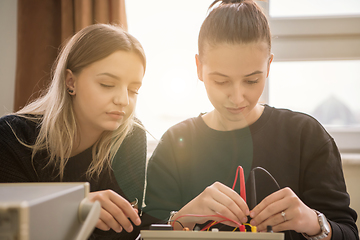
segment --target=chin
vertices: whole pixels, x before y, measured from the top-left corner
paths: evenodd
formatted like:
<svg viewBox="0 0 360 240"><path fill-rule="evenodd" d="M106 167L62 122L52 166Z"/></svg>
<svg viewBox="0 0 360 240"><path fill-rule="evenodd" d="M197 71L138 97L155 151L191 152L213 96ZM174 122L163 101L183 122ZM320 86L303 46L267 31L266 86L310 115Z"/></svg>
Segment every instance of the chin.
<svg viewBox="0 0 360 240"><path fill-rule="evenodd" d="M229 121L232 122L236 123L237 122L244 122L245 120L245 118L243 117L235 117L237 118L233 117L232 118L228 118Z"/></svg>
<svg viewBox="0 0 360 240"><path fill-rule="evenodd" d="M118 129L121 125L121 123L118 123L114 124L110 124L106 126L104 126L104 130L107 131L114 131Z"/></svg>

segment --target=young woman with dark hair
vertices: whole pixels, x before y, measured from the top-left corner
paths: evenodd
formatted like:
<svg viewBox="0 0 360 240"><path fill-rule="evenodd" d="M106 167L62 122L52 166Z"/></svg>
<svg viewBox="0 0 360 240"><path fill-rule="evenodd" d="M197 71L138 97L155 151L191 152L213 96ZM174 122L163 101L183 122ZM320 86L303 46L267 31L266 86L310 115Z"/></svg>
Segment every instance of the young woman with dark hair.
<svg viewBox="0 0 360 240"><path fill-rule="evenodd" d="M268 22L260 7L253 0L217 0L211 5L212 9L201 26L198 42L199 52L196 56L198 78L204 83L208 97L214 108L211 112L203 113L197 117L186 120L170 128L164 135L149 161L147 177L146 205L145 212L157 219L175 221L174 226L180 228L179 222L185 227L193 229L196 224L203 224L209 221L222 221L224 216L227 220L224 224L232 226L248 222L260 231L265 231L269 224L275 232L286 231L286 239L333 239L340 240L359 239L356 223L357 213L349 207L350 200L347 192L343 175L340 155L334 140L318 122L309 115L284 109L278 109L259 102L274 57L271 51L271 36ZM252 205L239 195L238 188L232 189L236 168L242 165L246 181L246 190L250 198L257 194L257 201ZM269 177L262 177L261 173L255 174L256 184L249 177L251 170L259 167L265 169L272 175L279 185L279 190Z"/></svg>

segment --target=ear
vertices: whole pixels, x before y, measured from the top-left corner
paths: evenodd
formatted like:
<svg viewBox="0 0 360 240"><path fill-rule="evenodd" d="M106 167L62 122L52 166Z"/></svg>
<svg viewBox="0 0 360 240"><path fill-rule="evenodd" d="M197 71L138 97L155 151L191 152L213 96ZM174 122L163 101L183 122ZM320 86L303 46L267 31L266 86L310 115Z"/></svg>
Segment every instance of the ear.
<svg viewBox="0 0 360 240"><path fill-rule="evenodd" d="M197 69L197 74L200 81L203 81L202 72L202 64L199 58L199 55L197 54L196 53L195 57Z"/></svg>
<svg viewBox="0 0 360 240"><path fill-rule="evenodd" d="M75 75L73 74L71 70L67 69L66 72L65 82L67 90L70 95L75 95Z"/></svg>
<svg viewBox="0 0 360 240"><path fill-rule="evenodd" d="M270 66L273 60L274 56L273 52L272 54L271 52L268 64L267 72L267 76L265 77L268 77L269 76Z"/></svg>

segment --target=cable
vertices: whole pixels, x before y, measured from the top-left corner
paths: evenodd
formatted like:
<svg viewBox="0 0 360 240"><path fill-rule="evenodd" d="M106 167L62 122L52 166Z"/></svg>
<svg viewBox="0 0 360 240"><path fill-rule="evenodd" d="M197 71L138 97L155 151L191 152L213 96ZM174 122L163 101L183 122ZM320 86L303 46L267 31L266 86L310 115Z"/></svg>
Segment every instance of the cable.
<svg viewBox="0 0 360 240"><path fill-rule="evenodd" d="M180 224L183 229L185 228L181 222L177 220L171 220L168 222L173 223L171 222L176 222ZM175 224L171 224L174 229L174 226L173 225Z"/></svg>
<svg viewBox="0 0 360 240"><path fill-rule="evenodd" d="M280 191L280 187L279 185L273 176L265 169L261 167L254 167L250 172L249 177L251 181L251 201L249 204L251 209L255 207L258 203L257 202L256 188L255 175L255 170L261 170L264 172L271 178L278 188Z"/></svg>
<svg viewBox="0 0 360 240"><path fill-rule="evenodd" d="M226 221L230 221L230 222L234 223L240 227L242 226L242 224L226 217L218 214L214 215L208 215L192 214L186 214L179 216L175 219L171 221L173 222L171 224L174 228L174 222L178 221L180 218L185 217L213 217L220 218L225 219L219 222L218 223Z"/></svg>
<svg viewBox="0 0 360 240"><path fill-rule="evenodd" d="M243 168L240 166L238 166L236 171L235 176L234 182L232 187L233 191L236 185L238 175L239 173L240 189L240 195L244 200L246 203L246 194L245 181Z"/></svg>
<svg viewBox="0 0 360 240"><path fill-rule="evenodd" d="M212 221L199 231L205 231L205 230L209 231L209 229L215 225L216 225L223 222L228 221L232 222L238 225L238 227L232 230L234 231L238 228L241 230L245 228L245 224L246 225L250 226L252 232L256 231L256 227L249 224L248 223L242 224L226 217L221 215L208 215L188 214L184 214L186 215L182 215L171 221L170 221L172 226L174 227L174 223L177 222L184 228L184 227L178 219L182 218L183 217L215 217L224 219L225 220L217 221ZM252 200L253 207L257 206L256 191L255 176L255 172L256 170L260 170L264 171L267 175L271 177L271 178L278 188L279 189L281 188L273 176L265 169L261 167L256 167L251 170L249 178L250 177L251 180ZM234 182L232 188L234 190L237 180L239 174L240 188L240 195L244 200L246 203L246 194L244 174L243 168L240 166L238 166L236 171L235 176Z"/></svg>
<svg viewBox="0 0 360 240"><path fill-rule="evenodd" d="M243 168L240 166L238 166L235 175L235 177L232 188L234 190L235 188L238 176L239 174L240 188L240 195L244 200L246 203L246 194L245 181ZM212 221L201 230L202 231L207 229L208 231L215 223L215 221Z"/></svg>
<svg viewBox="0 0 360 240"><path fill-rule="evenodd" d="M256 192L255 175L255 170L261 170L267 174L273 181L275 183L279 190L281 189L278 183L274 177L265 169L261 167L256 167L252 169L249 176L251 180L252 199L251 206L249 207L253 208L257 205ZM292 240L293 240L290 230L287 230L291 239Z"/></svg>

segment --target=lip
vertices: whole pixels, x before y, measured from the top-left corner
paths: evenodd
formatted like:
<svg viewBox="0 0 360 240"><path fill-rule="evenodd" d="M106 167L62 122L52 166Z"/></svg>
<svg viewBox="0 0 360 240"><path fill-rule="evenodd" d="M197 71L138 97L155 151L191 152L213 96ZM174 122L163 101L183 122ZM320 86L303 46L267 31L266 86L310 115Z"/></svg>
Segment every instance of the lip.
<svg viewBox="0 0 360 240"><path fill-rule="evenodd" d="M246 107L240 107L238 108L226 108L230 113L234 114L238 114L243 112Z"/></svg>
<svg viewBox="0 0 360 240"><path fill-rule="evenodd" d="M107 112L107 116L108 115L113 118L118 120L119 119L123 118L125 116L125 112L123 111L109 111L111 112Z"/></svg>

